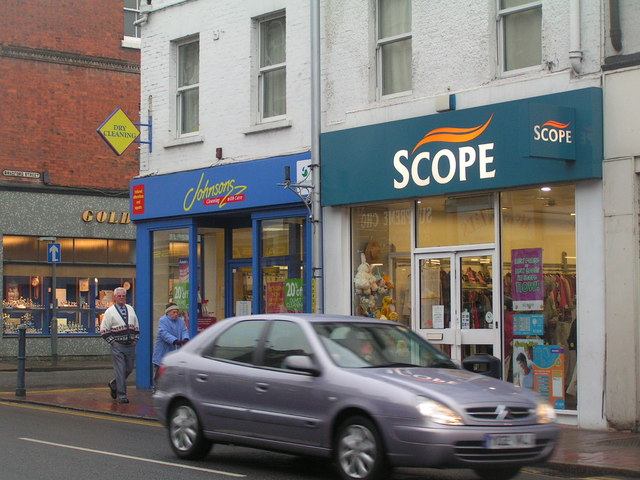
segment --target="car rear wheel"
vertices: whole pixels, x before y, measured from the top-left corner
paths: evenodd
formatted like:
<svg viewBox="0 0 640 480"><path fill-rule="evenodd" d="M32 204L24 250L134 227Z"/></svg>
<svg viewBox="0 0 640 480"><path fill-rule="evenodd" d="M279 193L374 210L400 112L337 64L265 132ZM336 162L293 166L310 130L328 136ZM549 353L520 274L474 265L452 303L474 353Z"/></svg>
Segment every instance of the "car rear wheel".
<svg viewBox="0 0 640 480"><path fill-rule="evenodd" d="M473 471L484 480L508 480L516 476L520 471L521 467L510 467L506 468L499 468L477 469Z"/></svg>
<svg viewBox="0 0 640 480"><path fill-rule="evenodd" d="M334 446L334 460L338 471L341 477L346 480L372 480L386 478L390 470L382 440L376 427L372 421L364 417L356 416L348 419L341 424L337 431Z"/></svg>
<svg viewBox="0 0 640 480"><path fill-rule="evenodd" d="M205 458L211 449L213 443L204 436L199 418L193 407L188 402L181 402L171 409L169 416L168 429L170 444L175 454L180 458L197 460Z"/></svg>

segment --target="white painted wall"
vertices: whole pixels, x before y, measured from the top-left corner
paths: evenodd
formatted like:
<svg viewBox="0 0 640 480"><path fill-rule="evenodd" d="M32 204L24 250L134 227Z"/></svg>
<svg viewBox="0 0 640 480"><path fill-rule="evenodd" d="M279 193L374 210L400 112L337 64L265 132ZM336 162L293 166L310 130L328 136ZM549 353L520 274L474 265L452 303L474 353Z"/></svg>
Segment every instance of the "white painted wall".
<svg viewBox="0 0 640 480"><path fill-rule="evenodd" d="M606 416L611 426L621 429L637 429L640 416L640 240L639 228L640 208L640 136L640 119L637 113L640 109L640 67L605 74L604 86L604 131L605 151L604 176L604 220L606 244L606 316L605 320L606 328Z"/></svg>
<svg viewBox="0 0 640 480"><path fill-rule="evenodd" d="M496 17L496 1L458 0L423 2L414 0L412 9L413 87L411 94L388 100L377 100L376 91L374 2L358 0L325 0L322 12L324 22L322 55L324 118L323 132L436 113L434 105L435 96L450 93L457 94L458 110L488 104L600 85L601 35L601 5L598 1L581 2L581 34L584 57L579 77L571 72L569 57L569 2L565 0L543 0L543 66L519 75L500 75L497 70Z"/></svg>
<svg viewBox="0 0 640 480"><path fill-rule="evenodd" d="M153 130L153 151L150 155L146 146L141 149L141 175L160 174L310 150L310 67L309 60L310 44L308 3L294 0L221 0L159 1L155 0L148 14L148 20L142 27L142 79L141 118L145 118L152 96ZM254 122L252 107L252 90L255 86L252 68L256 53L252 35L252 18L286 10L287 48L287 127L248 134ZM176 142L174 85L175 67L171 50L171 42L199 34L200 42L200 132L196 142ZM222 148L223 160L216 159L216 148Z"/></svg>

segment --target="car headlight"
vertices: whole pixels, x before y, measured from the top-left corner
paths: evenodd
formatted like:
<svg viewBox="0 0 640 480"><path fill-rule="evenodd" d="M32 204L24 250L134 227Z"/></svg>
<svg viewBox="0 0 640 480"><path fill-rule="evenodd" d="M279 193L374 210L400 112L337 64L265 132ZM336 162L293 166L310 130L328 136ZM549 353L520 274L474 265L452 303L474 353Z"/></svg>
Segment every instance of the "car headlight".
<svg viewBox="0 0 640 480"><path fill-rule="evenodd" d="M541 424L545 424L554 423L556 420L556 413L554 407L549 404L546 400L542 398L538 398L537 402L536 413L537 423Z"/></svg>
<svg viewBox="0 0 640 480"><path fill-rule="evenodd" d="M462 418L454 411L445 405L434 400L424 397L418 397L418 399L416 407L421 414L432 422L445 425L463 425Z"/></svg>

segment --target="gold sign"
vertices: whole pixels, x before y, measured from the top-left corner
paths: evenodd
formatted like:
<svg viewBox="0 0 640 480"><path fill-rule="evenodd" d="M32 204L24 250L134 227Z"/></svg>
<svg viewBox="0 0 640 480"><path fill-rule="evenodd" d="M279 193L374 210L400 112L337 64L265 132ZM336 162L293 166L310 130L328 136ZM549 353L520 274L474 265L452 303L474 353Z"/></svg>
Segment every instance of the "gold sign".
<svg viewBox="0 0 640 480"><path fill-rule="evenodd" d="M92 210L85 210L82 214L82 220L87 223L94 221L98 223L123 224L127 224L130 223L130 212L117 212L113 211L109 212L105 211L99 211L95 212Z"/></svg>

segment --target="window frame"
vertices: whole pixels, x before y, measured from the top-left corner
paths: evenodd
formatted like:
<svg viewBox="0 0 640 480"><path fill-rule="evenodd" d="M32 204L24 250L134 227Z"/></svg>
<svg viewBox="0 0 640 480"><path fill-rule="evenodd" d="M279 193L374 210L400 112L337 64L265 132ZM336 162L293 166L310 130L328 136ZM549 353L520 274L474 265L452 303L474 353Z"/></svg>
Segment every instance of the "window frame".
<svg viewBox="0 0 640 480"><path fill-rule="evenodd" d="M513 14L521 13L536 9L540 9L541 21L541 25L540 34L542 38L542 0L532 0L517 6L506 8L501 8L501 0L496 0L496 20L497 46L498 54L497 56L498 70L501 76L505 76L516 75L530 71L537 71L541 69L543 63L542 44L540 54L540 64L536 64L516 69L506 70L506 49L505 18Z"/></svg>
<svg viewBox="0 0 640 480"><path fill-rule="evenodd" d="M409 71L409 77L410 89L386 94L384 94L383 75L384 69L382 53L385 46L407 40L411 42L411 50L413 53L413 36L412 32L413 22L413 15L411 15L411 24L409 30L403 34L399 34L388 37L381 37L381 15L382 9L380 4L384 0L376 0L375 19L375 46L376 68L376 88L378 99L387 99L406 95L411 93L413 88L413 71L412 66ZM411 10L412 8L412 0L409 0Z"/></svg>
<svg viewBox="0 0 640 480"><path fill-rule="evenodd" d="M256 44L257 52L256 56L257 60L257 110L256 121L258 124L283 120L287 118L287 68L286 55L287 51L286 30L286 14L284 10L264 16L255 19L256 27ZM283 19L285 26L285 33L284 62L283 62L262 67L262 29L264 24L277 19ZM284 70L284 114L276 115L264 117L265 107L265 74L274 72L280 70Z"/></svg>
<svg viewBox="0 0 640 480"><path fill-rule="evenodd" d="M198 136L200 132L200 116L198 108L198 126L196 130L189 132L183 132L182 126L183 112L183 99L186 92L198 91L198 106L199 108L199 95L200 77L199 73L200 67L199 63L200 57L200 41L199 36L194 36L182 40L174 42L175 54L175 103L176 137L179 138ZM180 86L180 56L181 48L194 43L198 43L198 80L196 83L184 86Z"/></svg>
<svg viewBox="0 0 640 480"><path fill-rule="evenodd" d="M126 23L127 19L127 12L133 12L135 16L134 22L140 19L142 14L141 9L141 4L142 0L131 0L137 3L136 4L137 8L133 8L126 5L126 0L124 3L123 13L124 19L124 27L122 43L122 47L129 48L134 48L141 49L141 29L140 25L133 25L135 36L127 35Z"/></svg>

